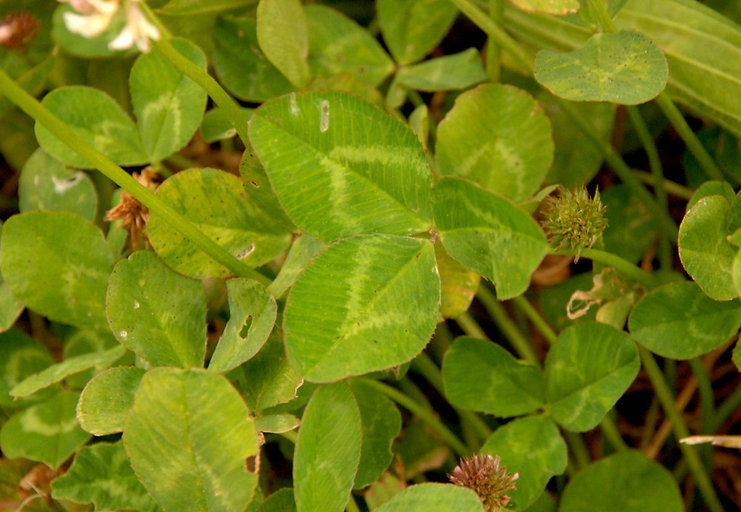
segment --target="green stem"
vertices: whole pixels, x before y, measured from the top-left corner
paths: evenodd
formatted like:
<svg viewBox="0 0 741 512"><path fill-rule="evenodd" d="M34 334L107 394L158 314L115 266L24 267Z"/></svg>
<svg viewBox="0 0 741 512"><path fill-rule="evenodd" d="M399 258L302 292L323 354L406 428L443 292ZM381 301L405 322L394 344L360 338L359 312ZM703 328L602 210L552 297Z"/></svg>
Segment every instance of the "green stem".
<svg viewBox="0 0 741 512"><path fill-rule="evenodd" d="M592 460L586 445L580 434L570 431L562 430L564 437L574 457L576 469L579 470L590 464Z"/></svg>
<svg viewBox="0 0 741 512"><path fill-rule="evenodd" d="M180 169L185 169L194 168L198 167L198 163L193 160L182 155L176 153L166 158L164 161Z"/></svg>
<svg viewBox="0 0 741 512"><path fill-rule="evenodd" d="M669 180L665 179L662 181L662 185L667 193L682 199L689 200L695 192L690 188ZM632 170L637 179L656 188L656 181L653 175L644 171L636 170Z"/></svg>
<svg viewBox="0 0 741 512"><path fill-rule="evenodd" d="M450 0L453 4L501 47L512 55L525 69L530 70L532 66L533 58L524 48L505 31L490 17L470 0Z"/></svg>
<svg viewBox="0 0 741 512"><path fill-rule="evenodd" d="M741 405L741 385L718 406L714 415L708 427L707 431L711 433L717 432L734 412L735 413Z"/></svg>
<svg viewBox="0 0 741 512"><path fill-rule="evenodd" d="M426 352L422 352L419 356L412 361L411 366L413 370L421 375L443 396L445 396L443 378L438 367ZM473 429L479 437L484 440L488 439L492 432L488 425L474 412L466 409L455 408L456 412L462 420L467 422Z"/></svg>
<svg viewBox="0 0 741 512"><path fill-rule="evenodd" d="M477 296L499 328L514 348L520 357L535 365L536 367L541 368L542 364L532 347L531 343L522 333L508 315L503 305L497 300L492 292L488 288L482 281L477 292Z"/></svg>
<svg viewBox="0 0 741 512"><path fill-rule="evenodd" d="M445 397L444 384L441 371L428 353L432 351L441 361L452 342L452 335L446 321L438 325L436 333L427 351L423 352L411 362L411 369L426 378L441 395ZM492 430L482 418L473 411L454 407L460 419L462 425L467 425L472 433L478 436L481 441L487 440L492 435ZM471 325L478 327L477 323L471 318Z"/></svg>
<svg viewBox="0 0 741 512"><path fill-rule="evenodd" d="M526 314L532 323L550 344L554 344L557 338L557 334L542 316L523 295L512 299L513 304Z"/></svg>
<svg viewBox="0 0 741 512"><path fill-rule="evenodd" d="M677 244L678 229L675 223L666 210L661 207L633 173L631 169L608 141L602 140L595 135L594 130L590 123L583 119L575 109L572 104L559 99L558 103L562 109L571 119L590 142L602 152L605 159L610 165L623 183L627 185L646 206L659 223L673 244Z"/></svg>
<svg viewBox="0 0 741 512"><path fill-rule="evenodd" d="M350 494L346 509L347 512L360 512L360 510L352 494Z"/></svg>
<svg viewBox="0 0 741 512"><path fill-rule="evenodd" d="M436 329L435 334L429 346L429 351L434 355L437 360L442 361L453 340L453 335L447 322L440 322Z"/></svg>
<svg viewBox="0 0 741 512"><path fill-rule="evenodd" d="M490 339L467 310L454 319L458 325L459 325L466 335L476 338L486 340Z"/></svg>
<svg viewBox="0 0 741 512"><path fill-rule="evenodd" d="M695 157L702 168L711 179L723 181L726 179L722 172L713 159L704 147L687 123L680 111L666 93L662 92L655 100L658 105L685 143L690 151Z"/></svg>
<svg viewBox="0 0 741 512"><path fill-rule="evenodd" d="M173 37L171 33L164 23L159 19L145 2L141 2L140 8L144 13L147 18L153 23L159 32L161 38L168 38Z"/></svg>
<svg viewBox="0 0 741 512"><path fill-rule="evenodd" d="M205 71L185 57L180 52L176 50L167 37L163 35L159 40L153 42L155 47L180 71L203 88L213 100L216 105L222 109L231 122L245 146L249 146L249 139L247 133L247 117L236 101L224 90L218 82ZM144 2L139 2L140 6L149 20L159 27L163 26L157 17Z"/></svg>
<svg viewBox="0 0 741 512"><path fill-rule="evenodd" d="M680 439L690 435L689 430L682 416L676 407L673 395L653 355L646 349L640 346L639 351L643 366L651 381L657 396L667 416L670 420L676 437ZM714 489L711 481L703 466L698 454L692 446L680 443L679 446L700 490L704 497L708 508L713 512L722 512L723 508Z"/></svg>
<svg viewBox="0 0 741 512"><path fill-rule="evenodd" d="M735 391L724 400L717 408L713 416L705 429L705 432L711 434L718 432L719 430L726 422L741 406L741 387L738 387ZM687 467L685 462L683 461L677 469L676 473L681 479L686 473Z"/></svg>
<svg viewBox="0 0 741 512"><path fill-rule="evenodd" d="M646 153L648 160L657 201L663 208L667 208L668 202L667 195L664 186L664 180L663 169L657 148L642 115L636 106L627 106L627 112Z"/></svg>
<svg viewBox="0 0 741 512"><path fill-rule="evenodd" d="M677 361L672 359L666 359L664 362L664 370L663 372L665 381L666 381L670 391L672 395L676 395L677 391L676 387Z"/></svg>
<svg viewBox="0 0 741 512"><path fill-rule="evenodd" d="M428 410L420 405L410 398L393 387L374 379L366 378L360 378L361 381L376 389L426 422L434 431L440 435L459 456L463 457L471 455L471 450L451 431Z"/></svg>
<svg viewBox="0 0 741 512"><path fill-rule="evenodd" d="M595 249L581 249L580 256L602 263L610 266L649 289L656 287L658 283L654 276L644 271L632 263L614 254L608 252ZM555 250L551 249L548 254L557 255L575 255L575 251L565 250Z"/></svg>
<svg viewBox="0 0 741 512"><path fill-rule="evenodd" d="M623 439L615 424L609 416L605 416L601 423L601 429L604 436L616 451L623 451L629 448Z"/></svg>
<svg viewBox="0 0 741 512"><path fill-rule="evenodd" d="M691 358L689 362L691 369L697 380L698 386L698 390L700 397L702 416L702 422L700 432L702 434L708 434L712 432L708 430L711 420L715 413L714 396L711 380L707 370L703 364L700 358Z"/></svg>
<svg viewBox="0 0 741 512"><path fill-rule="evenodd" d="M729 418L733 414L741 407L741 387L738 387L716 410L716 412L705 431L711 434L717 432ZM683 459L677 467L675 471L675 475L680 482L686 475L688 467L687 463Z"/></svg>
<svg viewBox="0 0 741 512"><path fill-rule="evenodd" d="M591 12L597 20L603 32L616 33L618 32L617 28L614 23L605 3L603 0L588 0L588 4Z"/></svg>
<svg viewBox="0 0 741 512"><path fill-rule="evenodd" d="M674 265L674 261L672 257L672 245L670 240L663 233L659 235L659 267L665 270L671 270Z"/></svg>
<svg viewBox="0 0 741 512"><path fill-rule="evenodd" d="M267 285L267 279L258 272L239 260L212 240L185 218L160 199L150 190L137 181L116 164L77 134L34 98L21 88L0 68L0 92L17 105L27 114L102 173L133 196L140 202L188 239L202 251L236 275L251 278Z"/></svg>
<svg viewBox="0 0 741 512"><path fill-rule="evenodd" d="M408 93L408 97L412 104L416 108L425 104L425 102L421 95L418 91L409 88Z"/></svg>
<svg viewBox="0 0 741 512"><path fill-rule="evenodd" d="M501 54L501 48L492 36L487 39L486 60L485 66L487 75L492 82L499 82L501 74L500 60ZM503 18L504 0L489 0L489 15L497 24L501 24Z"/></svg>
<svg viewBox="0 0 741 512"><path fill-rule="evenodd" d="M161 161L151 165L153 171L159 175L164 179L169 177L173 174L169 169L165 167Z"/></svg>
<svg viewBox="0 0 741 512"><path fill-rule="evenodd" d="M444 395L444 383L442 375L439 369L433 360L426 352L423 352L411 362L411 369L422 376L439 392Z"/></svg>
<svg viewBox="0 0 741 512"><path fill-rule="evenodd" d="M405 377L397 381L397 385L400 389L400 391L430 412L434 412L434 408L430 403L427 397L412 380L405 376Z"/></svg>
<svg viewBox="0 0 741 512"><path fill-rule="evenodd" d="M639 447L642 449L648 447L659 420L659 412L660 406L658 401L655 396L653 396L647 410L641 431L641 435L639 443Z"/></svg>
<svg viewBox="0 0 741 512"><path fill-rule="evenodd" d="M648 157L649 164L655 185L654 190L657 201L664 211L668 209L668 200L664 184L664 178L662 166L657 148L640 111L636 106L627 106L627 111L632 123ZM670 242L665 236L660 237L659 257L661 268L668 269L672 268L672 258Z"/></svg>
<svg viewBox="0 0 741 512"><path fill-rule="evenodd" d="M701 414L701 424L699 430L699 434L710 434L711 432L708 428L715 409L714 398L710 376L701 359L697 357L689 360L690 367L697 381L698 391L700 396ZM709 445L705 444L698 447L706 471L712 467L712 450Z"/></svg>

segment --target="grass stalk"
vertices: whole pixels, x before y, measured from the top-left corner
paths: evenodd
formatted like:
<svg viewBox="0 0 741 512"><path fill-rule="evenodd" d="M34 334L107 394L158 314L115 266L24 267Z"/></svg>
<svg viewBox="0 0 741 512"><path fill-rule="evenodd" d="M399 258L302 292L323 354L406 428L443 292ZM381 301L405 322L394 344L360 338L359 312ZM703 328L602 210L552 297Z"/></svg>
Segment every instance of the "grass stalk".
<svg viewBox="0 0 741 512"><path fill-rule="evenodd" d="M238 276L252 278L264 284L269 282L264 276L241 261L222 247L217 244L183 216L177 212L111 160L100 152L91 144L82 138L44 106L14 82L4 71L0 68L0 92L27 114L75 152L112 181L128 192L152 212L158 215L174 229L179 232L206 254Z"/></svg>

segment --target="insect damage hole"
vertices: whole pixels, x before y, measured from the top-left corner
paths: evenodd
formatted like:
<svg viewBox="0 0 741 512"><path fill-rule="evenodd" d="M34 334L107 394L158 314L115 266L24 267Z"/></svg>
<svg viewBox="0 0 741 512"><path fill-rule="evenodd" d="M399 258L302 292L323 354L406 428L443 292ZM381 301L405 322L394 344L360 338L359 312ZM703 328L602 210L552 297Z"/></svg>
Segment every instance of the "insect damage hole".
<svg viewBox="0 0 741 512"><path fill-rule="evenodd" d="M54 188L56 194L63 194L65 193L80 183L84 177L84 175L80 170L72 176L67 178L57 178L56 176L52 176L52 180Z"/></svg>
<svg viewBox="0 0 741 512"><path fill-rule="evenodd" d="M324 133L329 129L330 117L330 106L328 100L322 100L320 104L320 132Z"/></svg>
<svg viewBox="0 0 741 512"><path fill-rule="evenodd" d="M259 456L250 456L245 459L245 470L252 474L258 474L260 466L260 461Z"/></svg>
<svg viewBox="0 0 741 512"><path fill-rule="evenodd" d="M236 254L236 258L240 260L245 258L251 254L255 249L255 247L254 243L251 243L248 245L238 253Z"/></svg>
<svg viewBox="0 0 741 512"><path fill-rule="evenodd" d="M245 320L240 330L239 334L240 338L245 339L248 337L253 321L252 315L248 315Z"/></svg>

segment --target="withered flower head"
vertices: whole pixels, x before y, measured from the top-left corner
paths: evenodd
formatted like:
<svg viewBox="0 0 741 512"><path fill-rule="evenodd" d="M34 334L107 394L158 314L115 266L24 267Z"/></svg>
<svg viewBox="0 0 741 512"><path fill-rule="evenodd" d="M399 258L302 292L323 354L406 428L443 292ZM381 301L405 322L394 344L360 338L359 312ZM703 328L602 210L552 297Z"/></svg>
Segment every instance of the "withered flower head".
<svg viewBox="0 0 741 512"><path fill-rule="evenodd" d="M0 22L0 45L10 49L28 46L38 32L39 20L26 11L7 14Z"/></svg>
<svg viewBox="0 0 741 512"><path fill-rule="evenodd" d="M546 200L543 225L549 238L551 245L558 249L568 248L576 253L576 259L578 260L581 249L590 248L599 237L607 226L607 221L605 217L605 207L601 204L599 192L595 192L594 197L590 198L585 188L580 188L574 191L562 188L557 196L549 196Z"/></svg>
<svg viewBox="0 0 741 512"><path fill-rule="evenodd" d="M107 212L104 220L109 221L122 220L119 226L129 231L129 234L132 248L136 250L139 246L140 233L146 242L146 237L143 233L148 219L148 208L137 200L128 192L124 190L121 195L121 201L117 206ZM133 173L133 177L143 185L151 190L155 190L157 186L156 180L158 176L148 168L143 169L141 173Z"/></svg>
<svg viewBox="0 0 741 512"><path fill-rule="evenodd" d="M519 473L509 474L506 466L500 466L500 457L486 454L475 455L469 458L462 458L448 478L456 485L470 488L477 493L483 504L485 512L498 512L504 510L511 499L504 492L517 488L514 482L519 478Z"/></svg>

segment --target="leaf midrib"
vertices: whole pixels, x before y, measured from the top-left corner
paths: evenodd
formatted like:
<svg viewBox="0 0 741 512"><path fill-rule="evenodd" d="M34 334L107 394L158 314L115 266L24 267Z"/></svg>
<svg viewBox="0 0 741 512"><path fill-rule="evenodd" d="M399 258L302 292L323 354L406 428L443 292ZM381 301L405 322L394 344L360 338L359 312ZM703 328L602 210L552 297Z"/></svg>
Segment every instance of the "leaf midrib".
<svg viewBox="0 0 741 512"><path fill-rule="evenodd" d="M348 174L352 174L364 182L364 183L382 196L389 199L393 203L397 205L404 211L413 218L419 221L424 225L429 225L430 221L423 218L406 205L382 188L363 173L331 157L326 153L318 149L307 142L302 138L282 128L279 124L274 122L264 115L259 116L262 121L267 123L286 137L297 142L303 147L310 148L315 155L320 155L325 159L334 162L338 167L348 171Z"/></svg>
<svg viewBox="0 0 741 512"><path fill-rule="evenodd" d="M362 312L371 310L373 305L379 300L381 296L385 295L393 283L403 274L410 264L417 260L416 254L421 254L426 247L421 243L419 250L415 251L405 263L400 266L397 272L386 281L383 288L379 288L377 293L372 296L359 311ZM320 359L310 367L305 370L305 374L311 373L317 366L321 366L326 360L331 359L332 354L342 345L346 342L345 332L347 323L343 323L338 331L341 335L340 339L333 342L327 351L326 350Z"/></svg>

